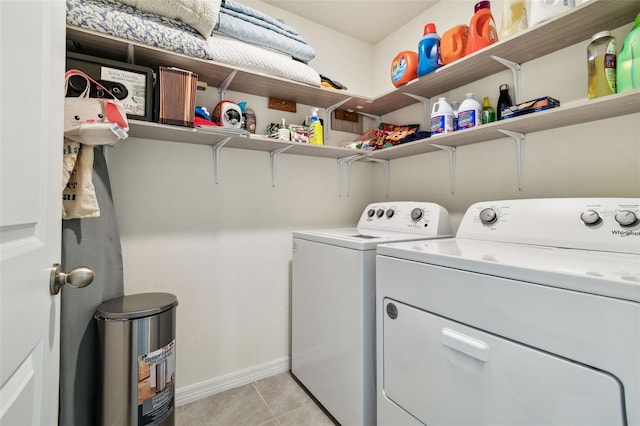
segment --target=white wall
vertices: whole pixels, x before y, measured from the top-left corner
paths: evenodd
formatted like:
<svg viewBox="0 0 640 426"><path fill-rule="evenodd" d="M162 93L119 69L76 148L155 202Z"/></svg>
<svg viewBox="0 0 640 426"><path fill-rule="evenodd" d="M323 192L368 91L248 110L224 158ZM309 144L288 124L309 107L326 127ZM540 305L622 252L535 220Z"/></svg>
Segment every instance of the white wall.
<svg viewBox="0 0 640 426"><path fill-rule="evenodd" d="M278 159L276 188L270 185L269 153L223 148L219 184L214 183L212 147L130 138L108 152L116 212L122 240L126 293L163 290L178 295L177 334L178 348L177 383L178 389L289 356L291 230L351 226L367 203L385 199L384 170L379 164L353 163L350 197L338 197L336 160L282 154ZM515 149L511 140L503 139L459 148L456 194L450 194L448 155L444 151L391 161L390 199L435 201L451 211L455 228L467 207L476 200L530 197L581 196L640 196L639 113L634 115L527 135L524 190L516 189ZM346 84L352 92L371 95L386 90L389 64L396 53L418 42L424 23L430 20L447 27L459 24L458 3L471 8L473 1L457 1L454 9L444 5L452 0L444 0L426 15L415 18L388 39L374 47L255 1L246 2L295 26L319 53L311 63L318 71ZM586 85L584 43L523 65L523 97L529 98L548 94L565 102L583 97ZM266 99L229 92L231 100L246 101L257 113L259 129L283 116L291 123L301 119L308 113L308 106L298 105L297 115L266 109ZM473 91L479 96L490 95L495 105L499 83L511 81L507 71L444 94L460 100L466 91ZM425 119L421 105L414 105L384 117L388 122L407 123ZM216 92L210 91L198 100L212 110ZM353 135L339 134L331 144L337 144Z"/></svg>

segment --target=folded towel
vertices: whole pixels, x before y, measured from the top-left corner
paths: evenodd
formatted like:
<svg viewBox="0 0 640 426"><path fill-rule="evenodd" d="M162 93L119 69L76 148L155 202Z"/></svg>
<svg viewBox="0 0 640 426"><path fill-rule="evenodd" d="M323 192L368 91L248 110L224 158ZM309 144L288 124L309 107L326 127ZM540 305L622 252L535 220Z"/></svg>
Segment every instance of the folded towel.
<svg viewBox="0 0 640 426"><path fill-rule="evenodd" d="M194 28L205 38L211 35L216 24L220 8L221 0L117 0L123 3L142 11L178 20Z"/></svg>

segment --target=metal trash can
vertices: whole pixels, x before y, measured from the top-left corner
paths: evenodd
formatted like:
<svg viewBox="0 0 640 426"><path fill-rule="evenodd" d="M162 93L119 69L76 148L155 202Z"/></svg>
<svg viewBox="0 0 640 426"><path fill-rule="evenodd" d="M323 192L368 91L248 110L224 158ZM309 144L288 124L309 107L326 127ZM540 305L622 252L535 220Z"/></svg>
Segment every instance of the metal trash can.
<svg viewBox="0 0 640 426"><path fill-rule="evenodd" d="M160 425L167 426L175 424L175 333L177 297L168 293L141 293L108 300L98 307L95 314L97 320L101 360L101 383L98 404L98 420L101 425L133 426Z"/></svg>

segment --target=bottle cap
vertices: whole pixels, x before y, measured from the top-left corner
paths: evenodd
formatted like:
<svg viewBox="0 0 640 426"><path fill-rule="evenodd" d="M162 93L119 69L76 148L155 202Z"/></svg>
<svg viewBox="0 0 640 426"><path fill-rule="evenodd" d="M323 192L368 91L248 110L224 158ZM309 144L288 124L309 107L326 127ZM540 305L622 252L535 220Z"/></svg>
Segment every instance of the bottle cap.
<svg viewBox="0 0 640 426"><path fill-rule="evenodd" d="M611 36L611 32L607 30L608 31L603 31L599 32L592 36L591 41L594 41L600 38Z"/></svg>
<svg viewBox="0 0 640 426"><path fill-rule="evenodd" d="M429 23L425 25L423 35L432 34L436 33L436 27L434 23Z"/></svg>
<svg viewBox="0 0 640 426"><path fill-rule="evenodd" d="M507 90L509 89L509 85L507 84L502 84L499 86L499 90L502 91Z"/></svg>
<svg viewBox="0 0 640 426"><path fill-rule="evenodd" d="M484 0L475 4L474 9L474 13L477 12L482 9L490 9L490 1L488 0Z"/></svg>

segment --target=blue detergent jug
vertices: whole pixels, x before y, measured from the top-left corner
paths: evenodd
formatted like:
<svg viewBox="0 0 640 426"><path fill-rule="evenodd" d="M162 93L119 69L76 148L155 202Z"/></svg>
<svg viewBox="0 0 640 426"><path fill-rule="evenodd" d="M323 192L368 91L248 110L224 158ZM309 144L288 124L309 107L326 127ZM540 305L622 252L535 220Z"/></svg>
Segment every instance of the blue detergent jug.
<svg viewBox="0 0 640 426"><path fill-rule="evenodd" d="M418 65L417 72L418 78L433 71L442 66L442 62L440 54L440 37L436 32L435 24L429 23L424 26L424 34L418 45Z"/></svg>

